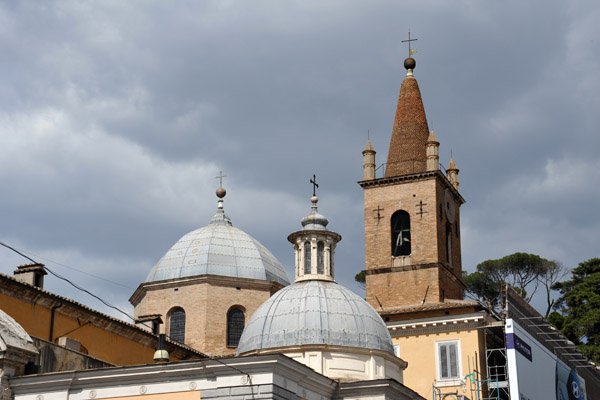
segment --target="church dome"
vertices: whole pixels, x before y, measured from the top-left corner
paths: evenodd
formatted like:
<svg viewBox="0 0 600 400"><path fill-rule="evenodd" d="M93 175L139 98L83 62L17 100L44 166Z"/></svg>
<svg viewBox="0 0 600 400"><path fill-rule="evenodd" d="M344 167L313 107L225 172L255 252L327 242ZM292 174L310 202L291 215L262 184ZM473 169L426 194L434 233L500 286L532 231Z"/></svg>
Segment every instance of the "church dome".
<svg viewBox="0 0 600 400"><path fill-rule="evenodd" d="M280 290L268 300L253 314L244 330L238 346L238 355L252 351L274 348L321 344L362 348L380 350L393 354L393 344L386 325L376 311L363 299L348 289L334 282L318 280L299 281Z"/></svg>
<svg viewBox="0 0 600 400"><path fill-rule="evenodd" d="M224 212L223 207L224 190L219 196L219 207L216 214L211 218L209 224L186 234L173 245L152 269L145 282L149 282L208 274L232 277L258 279L277 282L283 285L289 285L289 279L283 267L271 252L250 235L232 225L231 221Z"/></svg>

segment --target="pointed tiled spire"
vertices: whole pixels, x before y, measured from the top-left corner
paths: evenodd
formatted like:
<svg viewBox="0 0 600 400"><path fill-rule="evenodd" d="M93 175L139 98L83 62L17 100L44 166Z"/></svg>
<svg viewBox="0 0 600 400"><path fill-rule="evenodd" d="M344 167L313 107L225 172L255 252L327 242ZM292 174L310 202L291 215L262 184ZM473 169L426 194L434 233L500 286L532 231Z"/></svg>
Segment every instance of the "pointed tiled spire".
<svg viewBox="0 0 600 400"><path fill-rule="evenodd" d="M403 64L407 70L407 75L402 84L400 91L385 173L385 177L390 177L426 171L426 148L429 131L420 91L416 80L413 75L413 70L417 64L413 58L407 58Z"/></svg>

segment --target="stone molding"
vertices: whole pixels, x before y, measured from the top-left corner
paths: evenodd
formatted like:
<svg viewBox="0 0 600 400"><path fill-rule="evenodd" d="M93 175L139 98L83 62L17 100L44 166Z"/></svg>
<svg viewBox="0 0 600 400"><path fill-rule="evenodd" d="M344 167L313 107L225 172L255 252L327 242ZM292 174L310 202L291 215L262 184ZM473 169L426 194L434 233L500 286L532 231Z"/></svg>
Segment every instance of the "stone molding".
<svg viewBox="0 0 600 400"><path fill-rule="evenodd" d="M274 293L285 286L275 281L268 281L259 279L223 276L219 275L206 274L189 277L175 278L161 281L145 282L139 285L135 292L131 296L129 301L134 307L138 305L145 295L146 292L152 290L158 290L188 286L205 283L215 285L233 287L238 287L242 286L248 289L255 289L262 290L269 289Z"/></svg>
<svg viewBox="0 0 600 400"><path fill-rule="evenodd" d="M419 173L403 175L392 177L386 177L370 180L365 180L356 182L364 189L379 186L389 186L404 182L428 180L434 178L440 179L443 184L452 191L462 205L467 202L466 201L447 178L439 169L435 171L423 172Z"/></svg>

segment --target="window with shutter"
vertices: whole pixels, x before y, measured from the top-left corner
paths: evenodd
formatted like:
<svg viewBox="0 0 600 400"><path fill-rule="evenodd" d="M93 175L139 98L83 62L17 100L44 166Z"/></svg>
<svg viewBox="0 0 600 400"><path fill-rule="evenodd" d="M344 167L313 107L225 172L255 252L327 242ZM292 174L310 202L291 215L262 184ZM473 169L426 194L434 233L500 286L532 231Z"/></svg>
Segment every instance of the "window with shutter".
<svg viewBox="0 0 600 400"><path fill-rule="evenodd" d="M442 380L451 379L456 379L461 377L460 372L460 356L459 341L445 341L443 342L437 342L437 352L438 372L437 370L438 379Z"/></svg>

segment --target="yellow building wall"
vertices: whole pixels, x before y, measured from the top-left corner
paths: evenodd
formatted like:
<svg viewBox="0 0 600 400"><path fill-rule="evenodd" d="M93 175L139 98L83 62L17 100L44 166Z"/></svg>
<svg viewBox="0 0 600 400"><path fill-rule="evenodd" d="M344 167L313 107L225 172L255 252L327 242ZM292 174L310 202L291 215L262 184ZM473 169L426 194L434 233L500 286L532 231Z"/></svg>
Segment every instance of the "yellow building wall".
<svg viewBox="0 0 600 400"><path fill-rule="evenodd" d="M65 310L65 305L56 309L52 338L50 336L51 316L52 312L50 308L16 298L0 293L0 308L13 318L32 336L56 343L59 337L66 336L80 342L90 356L121 366L152 363L155 348L146 346L134 340L119 335L84 321L79 322L77 318L71 317L61 312ZM172 361L177 360L172 355Z"/></svg>
<svg viewBox="0 0 600 400"><path fill-rule="evenodd" d="M392 337L394 344L400 346L400 358L408 362L408 366L404 371L404 384L417 392L426 399L433 399L433 386L436 382L439 367L436 363L437 342L452 340L460 340L460 356L461 366L460 377L463 378L475 369L474 363L477 356L478 369L481 373L484 369L485 356L484 340L483 335L479 329L461 331L421 334L412 336ZM442 393L455 392L471 397L468 384L467 391L463 392L461 385L440 387Z"/></svg>

